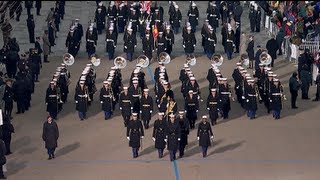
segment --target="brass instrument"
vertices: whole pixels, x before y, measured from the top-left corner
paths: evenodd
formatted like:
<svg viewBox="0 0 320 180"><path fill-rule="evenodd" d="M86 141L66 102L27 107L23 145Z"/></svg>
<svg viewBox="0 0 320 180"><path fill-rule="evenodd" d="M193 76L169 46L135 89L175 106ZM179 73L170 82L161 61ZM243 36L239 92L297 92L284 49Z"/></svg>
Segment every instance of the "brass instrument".
<svg viewBox="0 0 320 180"><path fill-rule="evenodd" d="M222 65L223 63L223 56L220 54L216 54L211 57L212 64L216 67L218 67Z"/></svg>
<svg viewBox="0 0 320 180"><path fill-rule="evenodd" d="M261 94L260 96L259 90L257 84L253 85L255 86L256 97L257 96L259 101L262 101Z"/></svg>
<svg viewBox="0 0 320 180"><path fill-rule="evenodd" d="M196 60L195 56L191 55L189 56L187 56L186 63L187 64L191 66L197 65L196 64Z"/></svg>
<svg viewBox="0 0 320 180"><path fill-rule="evenodd" d="M124 58L120 56L119 56L115 58L114 61L114 66L115 66L120 69L121 69L125 68L127 64L127 60Z"/></svg>
<svg viewBox="0 0 320 180"><path fill-rule="evenodd" d="M159 55L159 61L158 59L159 63L162 62L164 64L169 64L171 60L171 58L169 54L165 52L161 52Z"/></svg>
<svg viewBox="0 0 320 180"><path fill-rule="evenodd" d="M240 63L245 66L248 67L249 65L249 59L247 54L242 54L240 58Z"/></svg>
<svg viewBox="0 0 320 180"><path fill-rule="evenodd" d="M175 102L171 100L171 101L168 102L167 107L165 114L166 115L168 115L171 111L172 113L172 111L176 104L176 102Z"/></svg>
<svg viewBox="0 0 320 180"><path fill-rule="evenodd" d="M271 62L272 60L271 56L267 53L266 52L262 52L260 56L259 55L260 62L264 65L268 66Z"/></svg>
<svg viewBox="0 0 320 180"><path fill-rule="evenodd" d="M75 61L74 57L70 54L69 53L65 53L63 56L63 63L69 66L73 65Z"/></svg>
<svg viewBox="0 0 320 180"><path fill-rule="evenodd" d="M99 66L101 62L100 63L100 59L96 54L92 54L94 55L91 55L90 60L93 65L97 67L98 66Z"/></svg>
<svg viewBox="0 0 320 180"><path fill-rule="evenodd" d="M150 62L148 57L144 55L142 55L138 57L137 60L137 65L140 65L140 67L145 68L149 66L149 62Z"/></svg>

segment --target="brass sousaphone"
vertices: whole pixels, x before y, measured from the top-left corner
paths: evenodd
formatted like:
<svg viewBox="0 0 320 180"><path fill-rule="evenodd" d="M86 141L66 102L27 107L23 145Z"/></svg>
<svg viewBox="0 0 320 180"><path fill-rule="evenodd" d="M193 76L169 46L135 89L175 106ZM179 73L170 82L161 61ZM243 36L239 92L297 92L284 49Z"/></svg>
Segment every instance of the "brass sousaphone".
<svg viewBox="0 0 320 180"><path fill-rule="evenodd" d="M75 61L74 57L70 54L69 53L65 53L63 56L63 63L67 65L68 66L69 66L73 65Z"/></svg>
<svg viewBox="0 0 320 180"><path fill-rule="evenodd" d="M149 58L148 57L144 55L140 55L137 59L137 65L140 65L140 67L145 68L149 66Z"/></svg>
<svg viewBox="0 0 320 180"><path fill-rule="evenodd" d="M191 55L187 56L186 60L186 64L191 65L189 66L194 66L196 63L196 59L194 55Z"/></svg>
<svg viewBox="0 0 320 180"><path fill-rule="evenodd" d="M272 59L270 55L266 52L262 52L260 56L259 55L260 63L261 63L266 66L268 66L272 61Z"/></svg>
<svg viewBox="0 0 320 180"><path fill-rule="evenodd" d="M249 60L248 55L246 54L242 54L240 58L240 60L241 64L247 67L248 67L250 63Z"/></svg>
<svg viewBox="0 0 320 180"><path fill-rule="evenodd" d="M223 56L220 54L216 54L212 56L211 59L212 64L217 67L221 66L223 63Z"/></svg>
<svg viewBox="0 0 320 180"><path fill-rule="evenodd" d="M90 60L93 65L97 67L98 66L99 66L101 62L100 63L100 58L95 54L91 55L91 56Z"/></svg>
<svg viewBox="0 0 320 180"><path fill-rule="evenodd" d="M126 67L127 63L126 59L123 57L119 56L115 58L114 61L114 66L115 66L120 69L122 69Z"/></svg>
<svg viewBox="0 0 320 180"><path fill-rule="evenodd" d="M169 64L171 60L171 58L169 54L165 52L161 52L159 55L159 61L158 59L159 64L161 62L164 64Z"/></svg>

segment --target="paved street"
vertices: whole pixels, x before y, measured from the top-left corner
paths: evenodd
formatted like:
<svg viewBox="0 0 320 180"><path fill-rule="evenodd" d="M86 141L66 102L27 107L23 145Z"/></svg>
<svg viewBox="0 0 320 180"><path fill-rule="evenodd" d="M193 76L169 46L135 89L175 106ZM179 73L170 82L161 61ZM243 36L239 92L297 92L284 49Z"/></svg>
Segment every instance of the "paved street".
<svg viewBox="0 0 320 180"><path fill-rule="evenodd" d="M86 32L89 19L93 20L96 2L79 1L75 2L66 2L66 11L65 18L60 25L60 31L56 40L56 46L51 49L54 53L49 56L50 63L43 64L40 77L32 96L31 109L24 114L14 115L13 124L17 133L13 134L12 145L13 154L7 157L8 179L17 180L28 179L32 180L77 179L91 180L110 179L155 179L166 179L170 180L176 178L174 164L170 162L167 150L163 159L159 159L151 137L153 127L153 123L157 116L154 110L150 128L146 130L142 148L137 159L133 159L127 141L120 111L117 109L111 120L105 121L97 93L94 97L94 101L88 111L88 119L84 121L79 120L73 99L75 86L79 76L88 61L84 43L82 43L80 51L73 65L68 68L71 73L72 82L69 87L70 93L57 122L60 133L55 159L48 161L46 150L41 137L43 123L47 117L45 102L45 91L57 66L62 62L62 56L66 51L65 42L70 23L74 19L78 17ZM319 102L313 102L309 100L301 100L301 93L297 102L298 109L290 110L290 95L288 89L288 82L289 78L296 68L292 63L285 60L280 56L276 61L273 70L277 75L284 86L288 101L284 101L284 106L280 120L274 120L271 114L267 114L264 105L258 105L257 120L248 120L245 112L238 103L232 101L230 116L227 120L218 119L218 125L213 127L215 138L214 146L209 148L207 158L203 159L196 138L196 130L191 131L189 137L189 144L185 153L185 158L177 160L177 169L181 180L210 180L214 179L231 180L235 179L240 180L317 180L320 176L319 140L320 134L320 122L317 116L320 109ZM196 2L200 12L199 25L196 33L197 41L196 52L197 64L191 68L201 88L202 98L206 100L208 93L208 83L206 76L211 63L205 55L201 46L201 36L200 31L206 15L207 2ZM181 32L176 37L171 63L166 66L173 91L174 90L179 109L183 109L184 101L180 89L181 84L178 78L185 59L182 43ZM105 58L104 33L98 38L97 54L103 58L100 66L96 68L97 76L96 84L99 90L113 62ZM29 43L28 32L26 26L26 11L24 8L20 22L12 23L14 30L11 34L18 39L21 51L35 45ZM36 36L41 35L46 27L45 18L54 2L42 2L41 16L35 16L36 26ZM220 69L223 75L229 79L230 85L234 84L231 75L238 57L228 61L225 55L225 60ZM128 63L127 67L122 70L123 84L128 85L130 76L136 64L134 60ZM255 33L255 47L259 44L264 48L268 38L262 24L260 33ZM249 32L248 11L246 7L242 16L242 31ZM123 34L119 34L116 56L123 55ZM177 2L185 21L189 2ZM220 27L217 33L218 42L216 52L224 54L221 40ZM147 84L151 90L150 94L154 96L153 85L147 69L145 69ZM199 117L206 114L205 101L200 104ZM161 2L165 12L164 19L168 20L168 11L167 2ZM139 56L141 52L141 41L138 37L138 44L135 56ZM309 94L310 98L314 98L316 86L311 86ZM153 73L158 64L153 62L150 66ZM15 104L13 112L17 112Z"/></svg>

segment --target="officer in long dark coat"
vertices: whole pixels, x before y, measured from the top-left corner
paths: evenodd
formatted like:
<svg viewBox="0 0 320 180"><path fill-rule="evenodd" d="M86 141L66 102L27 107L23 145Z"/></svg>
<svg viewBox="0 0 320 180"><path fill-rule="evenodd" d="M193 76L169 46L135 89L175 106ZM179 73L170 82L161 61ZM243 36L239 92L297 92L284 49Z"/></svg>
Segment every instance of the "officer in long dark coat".
<svg viewBox="0 0 320 180"><path fill-rule="evenodd" d="M272 68L274 65L274 60L277 59L277 52L279 48L279 46L276 40L275 39L274 35L272 35L271 39L267 41L266 48L268 50L268 54L270 55L272 59L271 66Z"/></svg>
<svg viewBox="0 0 320 180"><path fill-rule="evenodd" d="M280 84L279 79L273 79L273 82L270 87L269 95L270 99L269 98L270 104L270 106L273 112L273 116L276 120L279 119L280 119L280 115L282 108L282 104L283 90L281 85Z"/></svg>
<svg viewBox="0 0 320 180"><path fill-rule="evenodd" d="M88 89L88 92L90 101L88 101L88 105L90 106L92 101L93 101L93 96L94 94L97 90L95 84L96 74L92 68L90 68L90 69L87 76L86 77L85 83ZM93 64L87 64L91 66Z"/></svg>
<svg viewBox="0 0 320 180"><path fill-rule="evenodd" d="M192 31L194 34L196 30L196 26L198 25L199 14L199 11L195 3L193 2L191 6L191 8L189 8L187 15L188 15L190 24L192 29Z"/></svg>
<svg viewBox="0 0 320 180"><path fill-rule="evenodd" d="M48 116L46 121L43 126L43 130L42 137L43 141L45 141L45 148L47 149L49 157L48 160L55 158L55 153L54 155L55 150L58 145L57 146L57 141L59 137L59 130L57 124L52 118L53 117Z"/></svg>
<svg viewBox="0 0 320 180"><path fill-rule="evenodd" d="M95 55L97 43L97 39L93 32L93 28L89 28L87 32L86 33L86 50L88 54L88 58L90 58L94 53Z"/></svg>
<svg viewBox="0 0 320 180"><path fill-rule="evenodd" d="M151 96L149 96L149 89L143 89L144 93L140 100L140 111L141 119L143 122L144 128L147 129L149 128L149 123L151 119L151 115L153 111L153 100Z"/></svg>
<svg viewBox="0 0 320 180"><path fill-rule="evenodd" d="M208 58L211 59L211 58L215 52L215 47L217 42L217 38L215 32L214 32L212 27L209 27L209 32L207 36L206 35L206 40L204 45L206 50L206 53Z"/></svg>
<svg viewBox="0 0 320 180"><path fill-rule="evenodd" d="M113 94L110 85L109 86L110 82L109 81L105 81L103 82L103 86L100 90L100 101L102 106L101 106L105 116L105 120L107 120L111 117L112 113L112 108Z"/></svg>
<svg viewBox="0 0 320 180"><path fill-rule="evenodd" d="M17 76L16 79L16 80L13 84L12 88L14 95L14 101L16 101L17 105L17 112L16 114L24 113L26 108L24 103L26 96L27 89L27 85L26 83L21 76Z"/></svg>
<svg viewBox="0 0 320 180"><path fill-rule="evenodd" d="M298 80L297 75L298 75L297 72L294 72L290 78L289 81L289 86L291 97L291 108L294 109L299 108L296 105L296 101L298 94L298 90L299 90L301 85L300 84Z"/></svg>
<svg viewBox="0 0 320 180"><path fill-rule="evenodd" d="M5 90L4 92L3 99L5 103L5 107L4 110L6 111L2 112L8 117L11 119L12 119L12 115L10 114L12 114L13 104L14 92L12 86L12 81L11 79L7 79L6 82Z"/></svg>
<svg viewBox="0 0 320 180"><path fill-rule="evenodd" d="M116 23L117 17L117 12L118 14L117 10L117 7L115 6L114 1L110 1L110 2L109 6L107 10L107 14L106 14L108 18L108 21L112 21Z"/></svg>
<svg viewBox="0 0 320 180"><path fill-rule="evenodd" d="M35 48L31 51L33 51L31 55L31 61L32 65L31 69L32 67L32 72L34 76L34 80L35 82L39 82L38 77L40 73L40 69L42 65L41 58L40 54L38 54L38 49Z"/></svg>
<svg viewBox="0 0 320 180"><path fill-rule="evenodd" d="M260 67L259 65L260 63L260 56L262 52L261 46L259 44L257 47L257 50L255 54L255 71L259 71Z"/></svg>
<svg viewBox="0 0 320 180"><path fill-rule="evenodd" d="M158 35L156 43L157 53L157 58L159 58L159 54L162 52L165 52L167 48L167 44L165 36L164 37L163 32L159 32L159 37Z"/></svg>
<svg viewBox="0 0 320 180"><path fill-rule="evenodd" d="M70 29L70 30L67 36L66 42L65 44L68 49L68 53L69 53L75 57L77 52L77 48L79 41L78 35L74 32L74 27L73 25Z"/></svg>
<svg viewBox="0 0 320 180"><path fill-rule="evenodd" d="M164 36L165 36L166 42L166 48L165 52L166 52L170 55L171 55L173 44L174 46L175 37L174 39L174 34L169 25L168 27L167 25L166 30Z"/></svg>
<svg viewBox="0 0 320 180"><path fill-rule="evenodd" d="M187 27L187 34L184 35L183 40L183 47L185 51L186 55L191 55L195 52L194 51L196 45L196 41L195 34L191 32L191 26Z"/></svg>
<svg viewBox="0 0 320 180"><path fill-rule="evenodd" d="M108 53L109 59L109 60L113 60L114 58L114 54L117 43L117 34L114 30L114 28L112 25L110 28L109 26L109 30L106 33L106 52Z"/></svg>
<svg viewBox="0 0 320 180"><path fill-rule="evenodd" d="M225 49L227 54L228 60L231 60L232 58L232 53L233 55L235 45L234 42L235 39L234 32L230 26L228 27L228 31L225 35Z"/></svg>
<svg viewBox="0 0 320 180"><path fill-rule="evenodd" d="M39 16L40 16L40 12L42 5L41 1L39 0L37 0L35 3L36 10L36 14Z"/></svg>
<svg viewBox="0 0 320 180"><path fill-rule="evenodd" d="M6 65L7 74L9 78L14 78L16 76L17 70L17 64L20 60L20 59L19 55L17 51L12 51L14 50L10 49L8 51Z"/></svg>
<svg viewBox="0 0 320 180"><path fill-rule="evenodd" d="M172 15L170 15L171 20L171 24L175 34L178 34L179 32L179 30L181 26L180 24L182 19L182 15L178 5L173 6L175 7L175 9Z"/></svg>
<svg viewBox="0 0 320 180"><path fill-rule="evenodd" d="M124 124L126 128L128 123L129 122L132 108L133 108L131 104L131 98L129 94L128 93L128 87L123 87L123 93L122 91L120 95L119 106L120 110L123 118L124 120Z"/></svg>
<svg viewBox="0 0 320 180"><path fill-rule="evenodd" d="M176 121L178 121L180 126L180 138L181 138L179 142L179 158L182 158L184 155L185 148L188 144L189 127L189 123L187 119L184 116L184 111L179 111L179 114L177 118L176 117Z"/></svg>
<svg viewBox="0 0 320 180"><path fill-rule="evenodd" d="M258 5L257 11L256 9L255 23L256 28L256 32L260 32L261 20L261 9Z"/></svg>
<svg viewBox="0 0 320 180"><path fill-rule="evenodd" d="M98 34L102 34L102 30L106 29L105 28L106 17L105 14L102 13L102 9L100 8L98 8L96 14L95 13L95 18L94 22L95 21L97 25Z"/></svg>
<svg viewBox="0 0 320 180"><path fill-rule="evenodd" d="M250 41L247 46L246 52L247 52L249 60L249 69L253 69L253 61L255 60L254 53L254 36L252 35L249 36L249 41Z"/></svg>
<svg viewBox="0 0 320 180"><path fill-rule="evenodd" d="M191 90L187 92L189 93L188 94L185 99L185 107L186 117L188 120L190 125L190 129L194 129L195 127L195 122L197 119L197 113L199 110L199 102L196 95L193 95L193 91Z"/></svg>
<svg viewBox="0 0 320 180"><path fill-rule="evenodd" d="M243 87L243 79L244 79L241 72L239 72L245 69L242 67L240 62L237 63L237 68L234 69L232 76L234 80L235 84L234 88L238 103L240 103L242 107L243 106L242 102L242 98L243 92L242 93Z"/></svg>
<svg viewBox="0 0 320 180"><path fill-rule="evenodd" d="M308 69L308 65L304 64L302 67L302 69L300 73L301 89L302 95L302 99L310 99L308 95L310 86L312 82L312 76L311 72Z"/></svg>
<svg viewBox="0 0 320 180"><path fill-rule="evenodd" d="M45 102L47 106L47 111L49 114L53 119L57 119L58 107L58 101L59 95L55 86L54 81L50 82L50 87L48 87L46 93L46 97Z"/></svg>
<svg viewBox="0 0 320 180"><path fill-rule="evenodd" d="M175 120L175 115L173 114L171 114L169 115L170 119L168 122L167 126L167 130L166 134L167 138L167 148L169 151L170 157L170 161L172 161L176 160L176 153L178 149L179 143L179 142L181 139L181 133L180 126L179 122Z"/></svg>
<svg viewBox="0 0 320 180"><path fill-rule="evenodd" d="M158 150L158 154L159 158L162 158L163 156L163 151L166 145L167 138L166 135L167 127L167 123L164 119L164 113L162 113L160 112L157 120L155 120L154 125L153 131L152 138L155 144L155 148Z"/></svg>
<svg viewBox="0 0 320 180"><path fill-rule="evenodd" d="M123 3L121 3L118 8L118 17L117 15L118 21L117 19L118 25L118 31L119 33L123 33L125 29L124 29L127 22L128 16L128 14L127 5L126 5Z"/></svg>
<svg viewBox="0 0 320 180"><path fill-rule="evenodd" d="M146 34L144 38L143 36L142 43L142 48L144 55L148 57L150 61L152 58L152 53L154 50L154 43L153 38L150 37L150 34Z"/></svg>
<svg viewBox="0 0 320 180"><path fill-rule="evenodd" d="M127 56L127 60L129 60L131 62L133 59L134 48L135 48L137 44L136 35L131 32L134 31L130 28L129 27L127 36L124 36L124 52L125 52Z"/></svg>
<svg viewBox="0 0 320 180"><path fill-rule="evenodd" d="M211 140L213 140L213 134L212 129L210 125L207 121L207 116L202 116L202 122L199 123L198 128L197 134L197 138L199 142L199 146L201 146L202 150L202 154L204 159L207 155L207 150L210 145L211 147Z"/></svg>
<svg viewBox="0 0 320 180"><path fill-rule="evenodd" d="M141 121L139 120L138 119L137 113L132 113L132 119L128 122L126 135L128 140L129 140L129 146L133 148L132 149L133 158L137 158L138 156L138 152L141 145L139 140L144 138L144 130Z"/></svg>
<svg viewBox="0 0 320 180"><path fill-rule="evenodd" d="M67 102L68 92L69 94L69 88L68 88L70 81L68 76L65 72L61 72L57 81L57 85L59 86L60 90L61 101L64 103Z"/></svg>
<svg viewBox="0 0 320 180"><path fill-rule="evenodd" d="M250 26L251 32L255 32L256 22L256 12L253 5L250 6L249 14Z"/></svg>
<svg viewBox="0 0 320 180"><path fill-rule="evenodd" d="M8 116L4 116L2 128L2 138L5 144L6 150L5 155L9 155L12 154L10 146L11 143L12 133L16 133L15 132L14 126L11 124L10 117Z"/></svg>
<svg viewBox="0 0 320 180"><path fill-rule="evenodd" d="M188 64L184 64L184 67L180 70L179 79L180 80L183 85L187 79L188 81L187 69L190 69Z"/></svg>
<svg viewBox="0 0 320 180"><path fill-rule="evenodd" d="M74 99L76 104L76 109L78 112L78 113L80 120L82 120L86 119L86 113L87 111L89 98L87 86L86 88L85 83L84 81L79 81L79 85L76 87Z"/></svg>
<svg viewBox="0 0 320 180"><path fill-rule="evenodd" d="M27 24L29 36L29 42L31 43L35 43L35 37L34 33L35 25L33 17L33 15L30 15L27 20Z"/></svg>
<svg viewBox="0 0 320 180"><path fill-rule="evenodd" d="M255 119L255 117L257 109L258 92L256 90L255 84L253 79L249 79L248 81L247 79L248 85L247 87L246 85L246 90L244 95L245 97L247 113L247 117L249 117L251 119Z"/></svg>
<svg viewBox="0 0 320 180"><path fill-rule="evenodd" d="M216 125L217 124L217 120L219 116L218 113L219 112L218 105L219 99L217 91L217 89L213 88L211 89L211 93L208 95L207 100L206 106L208 111L209 111L209 117L211 121L212 126Z"/></svg>

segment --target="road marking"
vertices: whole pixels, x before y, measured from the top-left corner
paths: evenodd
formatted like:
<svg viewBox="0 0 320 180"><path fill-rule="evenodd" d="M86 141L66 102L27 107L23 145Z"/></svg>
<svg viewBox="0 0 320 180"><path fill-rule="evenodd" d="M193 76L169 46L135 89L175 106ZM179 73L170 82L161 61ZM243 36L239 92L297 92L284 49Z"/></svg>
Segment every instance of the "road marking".
<svg viewBox="0 0 320 180"><path fill-rule="evenodd" d="M175 177L175 179L177 180L181 179L179 177L179 174L176 160L173 161L173 162Z"/></svg>
<svg viewBox="0 0 320 180"><path fill-rule="evenodd" d="M206 157L208 158L198 158L200 159L191 158L179 159L180 164L181 163L229 163L236 164L234 163L245 164L260 164L264 163L285 164L299 164L316 165L320 165L320 160L274 160L252 159L224 159L212 158ZM88 160L66 161L53 160L49 161L31 161L26 164L29 166L33 166L54 165L60 165L81 164L112 164L116 163L120 164L127 163L167 163L171 161L161 159L149 160L129 160L122 159L124 160ZM175 165L174 163L175 168L177 167L176 163Z"/></svg>

